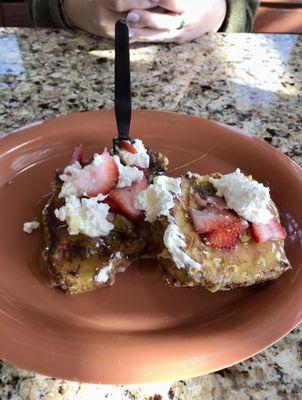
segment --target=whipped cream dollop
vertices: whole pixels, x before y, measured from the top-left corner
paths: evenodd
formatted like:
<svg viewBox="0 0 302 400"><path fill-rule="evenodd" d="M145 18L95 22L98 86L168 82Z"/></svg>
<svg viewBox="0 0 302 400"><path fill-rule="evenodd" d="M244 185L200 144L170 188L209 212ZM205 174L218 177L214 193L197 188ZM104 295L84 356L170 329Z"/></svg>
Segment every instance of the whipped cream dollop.
<svg viewBox="0 0 302 400"><path fill-rule="evenodd" d="M149 167L150 159L150 158L145 147L144 146L143 142L139 139L135 139L131 144L136 149L136 153L134 154L124 149L120 148L117 149L120 158L124 164L131 166L136 166L145 169Z"/></svg>
<svg viewBox="0 0 302 400"><path fill-rule="evenodd" d="M110 276L114 269L113 263L111 261L107 266L103 267L99 272L94 278L95 281L101 283L105 283L109 280Z"/></svg>
<svg viewBox="0 0 302 400"><path fill-rule="evenodd" d="M109 279L112 272L114 272L114 265L112 259L107 266L102 267L94 278L95 281L101 283L106 283ZM117 260L122 258L122 255L119 251L112 256L113 259Z"/></svg>
<svg viewBox="0 0 302 400"><path fill-rule="evenodd" d="M60 180L64 182L61 188L61 190L59 194L59 198L67 198L67 197L72 195L76 196L80 196L81 194L80 190L78 188L76 184L75 186L75 182L79 177L82 172L83 168L82 167L78 161L66 167L63 172L60 176Z"/></svg>
<svg viewBox="0 0 302 400"><path fill-rule="evenodd" d="M219 179L211 178L209 180L215 188L218 196L224 197L228 207L236 211L241 216L252 223L265 224L269 222L273 217L273 216L267 208L271 200L270 195L269 188L265 187L262 183L257 182L256 180L250 179L238 169L232 173L224 175Z"/></svg>
<svg viewBox="0 0 302 400"><path fill-rule="evenodd" d="M203 267L200 264L194 260L182 250L186 247L185 237L182 233L177 225L173 222L171 222L166 229L164 233L163 240L165 245L167 249L171 255L173 260L178 268L182 269L187 267L199 270Z"/></svg>
<svg viewBox="0 0 302 400"><path fill-rule="evenodd" d="M65 198L65 205L55 210L55 214L58 219L63 222L66 221L68 228L69 235L76 235L81 233L90 237L107 236L114 227L114 225L106 219L109 213L109 205L100 202L107 197L103 195L99 195L91 198L79 198L74 195L71 195Z"/></svg>
<svg viewBox="0 0 302 400"><path fill-rule="evenodd" d="M171 178L163 175L154 177L153 184L149 185L146 189L141 192L136 201L136 207L141 210L145 211L145 220L150 222L154 222L159 216L166 216L170 218L169 210L174 207L174 196L180 196L181 192L180 183L181 185L181 178Z"/></svg>
<svg viewBox="0 0 302 400"><path fill-rule="evenodd" d="M117 182L117 187L122 188L131 186L133 182L134 183L142 180L144 175L143 171L139 170L137 167L127 166L129 165L124 166L120 161L120 160L119 156L115 156L113 157L117 165L119 173L118 184Z"/></svg>
<svg viewBox="0 0 302 400"><path fill-rule="evenodd" d="M39 228L40 227L40 223L34 220L34 221L25 222L23 226L23 231L26 233L31 234L34 230Z"/></svg>

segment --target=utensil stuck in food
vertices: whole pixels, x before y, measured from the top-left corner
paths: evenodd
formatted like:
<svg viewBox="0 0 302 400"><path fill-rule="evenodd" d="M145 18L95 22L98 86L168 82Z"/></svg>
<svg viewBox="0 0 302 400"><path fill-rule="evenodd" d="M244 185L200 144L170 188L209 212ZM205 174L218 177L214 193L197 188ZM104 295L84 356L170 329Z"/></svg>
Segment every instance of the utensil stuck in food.
<svg viewBox="0 0 302 400"><path fill-rule="evenodd" d="M118 137L113 139L113 146L118 145L120 141L125 140L125 141L129 140L129 131L130 127L132 106L131 105L131 89L130 66L129 37L129 28L126 20L118 20L115 26L115 96L114 101L116 122L118 133Z"/></svg>

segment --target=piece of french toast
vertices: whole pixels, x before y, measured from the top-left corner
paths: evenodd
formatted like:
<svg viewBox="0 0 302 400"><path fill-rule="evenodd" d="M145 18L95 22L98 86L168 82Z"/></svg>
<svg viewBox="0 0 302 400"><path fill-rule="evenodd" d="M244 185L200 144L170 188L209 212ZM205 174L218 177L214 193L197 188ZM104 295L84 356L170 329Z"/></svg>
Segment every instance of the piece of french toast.
<svg viewBox="0 0 302 400"><path fill-rule="evenodd" d="M276 279L291 267L286 257L284 247L284 240L269 240L259 243L254 240L251 227L245 227L232 248L218 248L207 242L206 235L202 235L196 231L192 218L192 209L200 209L200 203L197 199L213 196L215 192L213 187L209 182L209 175L203 176L195 174L188 177L182 177L181 186L182 195L179 199L175 199L175 206L171 213L186 245L182 249L193 261L193 266L178 267L171 254L164 244L164 237L166 230L170 223L166 217L161 217L150 225L154 246L158 254L158 259L167 284L171 286L180 286L189 287L201 285L213 292L220 290L228 290L236 287L249 286ZM279 221L279 215L275 204L271 201L269 208L274 217ZM216 179L220 174L212 174Z"/></svg>
<svg viewBox="0 0 302 400"><path fill-rule="evenodd" d="M47 267L47 272L53 286L59 286L69 294L76 294L90 291L102 286L112 285L115 280L115 274L125 270L133 260L142 254L146 245L145 241L138 237L135 231L134 224L124 216L116 213L113 220L114 228L108 236L93 238L82 234L76 235L69 235L66 224L58 220L55 215L54 210L62 206L64 200L58 198L61 188L61 184L57 179L53 184L53 189L51 197L43 212L44 231L45 237L46 247L44 251L44 257Z"/></svg>
<svg viewBox="0 0 302 400"><path fill-rule="evenodd" d="M112 215L112 222L114 226L109 235L101 237L90 237L84 234L70 235L65 222L61 222L55 215L55 210L63 206L65 201L59 197L63 182L59 178L60 172L52 183L52 192L48 202L43 211L43 220L45 241L46 245L43 254L46 265L46 270L52 285L59 287L69 294L77 294L87 292L103 286L113 285L115 281L115 274L123 271L136 259L142 255L147 247L147 241L136 232L136 222L117 212ZM149 149L150 165L145 175L150 183L154 176L167 170L168 162L166 157ZM81 149L75 148L70 164L82 158Z"/></svg>

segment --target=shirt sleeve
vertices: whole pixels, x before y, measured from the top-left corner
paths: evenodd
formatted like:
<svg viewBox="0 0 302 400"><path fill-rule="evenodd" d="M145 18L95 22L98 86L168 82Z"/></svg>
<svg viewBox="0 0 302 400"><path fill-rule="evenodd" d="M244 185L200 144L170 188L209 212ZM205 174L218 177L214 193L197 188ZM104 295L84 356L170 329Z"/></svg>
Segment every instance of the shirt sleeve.
<svg viewBox="0 0 302 400"><path fill-rule="evenodd" d="M40 27L68 28L61 13L61 9L59 0L28 0L28 3L31 16L35 26Z"/></svg>
<svg viewBox="0 0 302 400"><path fill-rule="evenodd" d="M220 31L225 32L251 32L259 3L259 0L226 0L227 6L227 14L224 22L220 30Z"/></svg>

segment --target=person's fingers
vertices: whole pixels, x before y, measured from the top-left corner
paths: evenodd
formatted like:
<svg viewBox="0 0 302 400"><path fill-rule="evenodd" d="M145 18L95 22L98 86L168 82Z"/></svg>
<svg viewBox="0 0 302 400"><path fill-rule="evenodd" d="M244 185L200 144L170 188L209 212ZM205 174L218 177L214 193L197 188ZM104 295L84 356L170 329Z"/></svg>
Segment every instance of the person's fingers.
<svg viewBox="0 0 302 400"><path fill-rule="evenodd" d="M111 10L117 12L126 12L132 9L145 9L152 8L157 6L159 0L106 0L106 6Z"/></svg>
<svg viewBox="0 0 302 400"><path fill-rule="evenodd" d="M185 0L159 0L157 5L163 8L176 13L180 13L184 12L186 7L186 2L189 0L183 1ZM196 0L195 0L196 2L198 1Z"/></svg>
<svg viewBox="0 0 302 400"><path fill-rule="evenodd" d="M152 29L167 30L176 30L181 25L182 19L180 15L172 13L156 13L152 11L142 10L133 10L127 14L127 21L129 22L131 27L136 28L140 28L147 27Z"/></svg>
<svg viewBox="0 0 302 400"><path fill-rule="evenodd" d="M187 36L185 31L181 30L162 31L153 29L145 28L131 28L130 33L131 31L131 42L170 42L181 43L187 40Z"/></svg>

